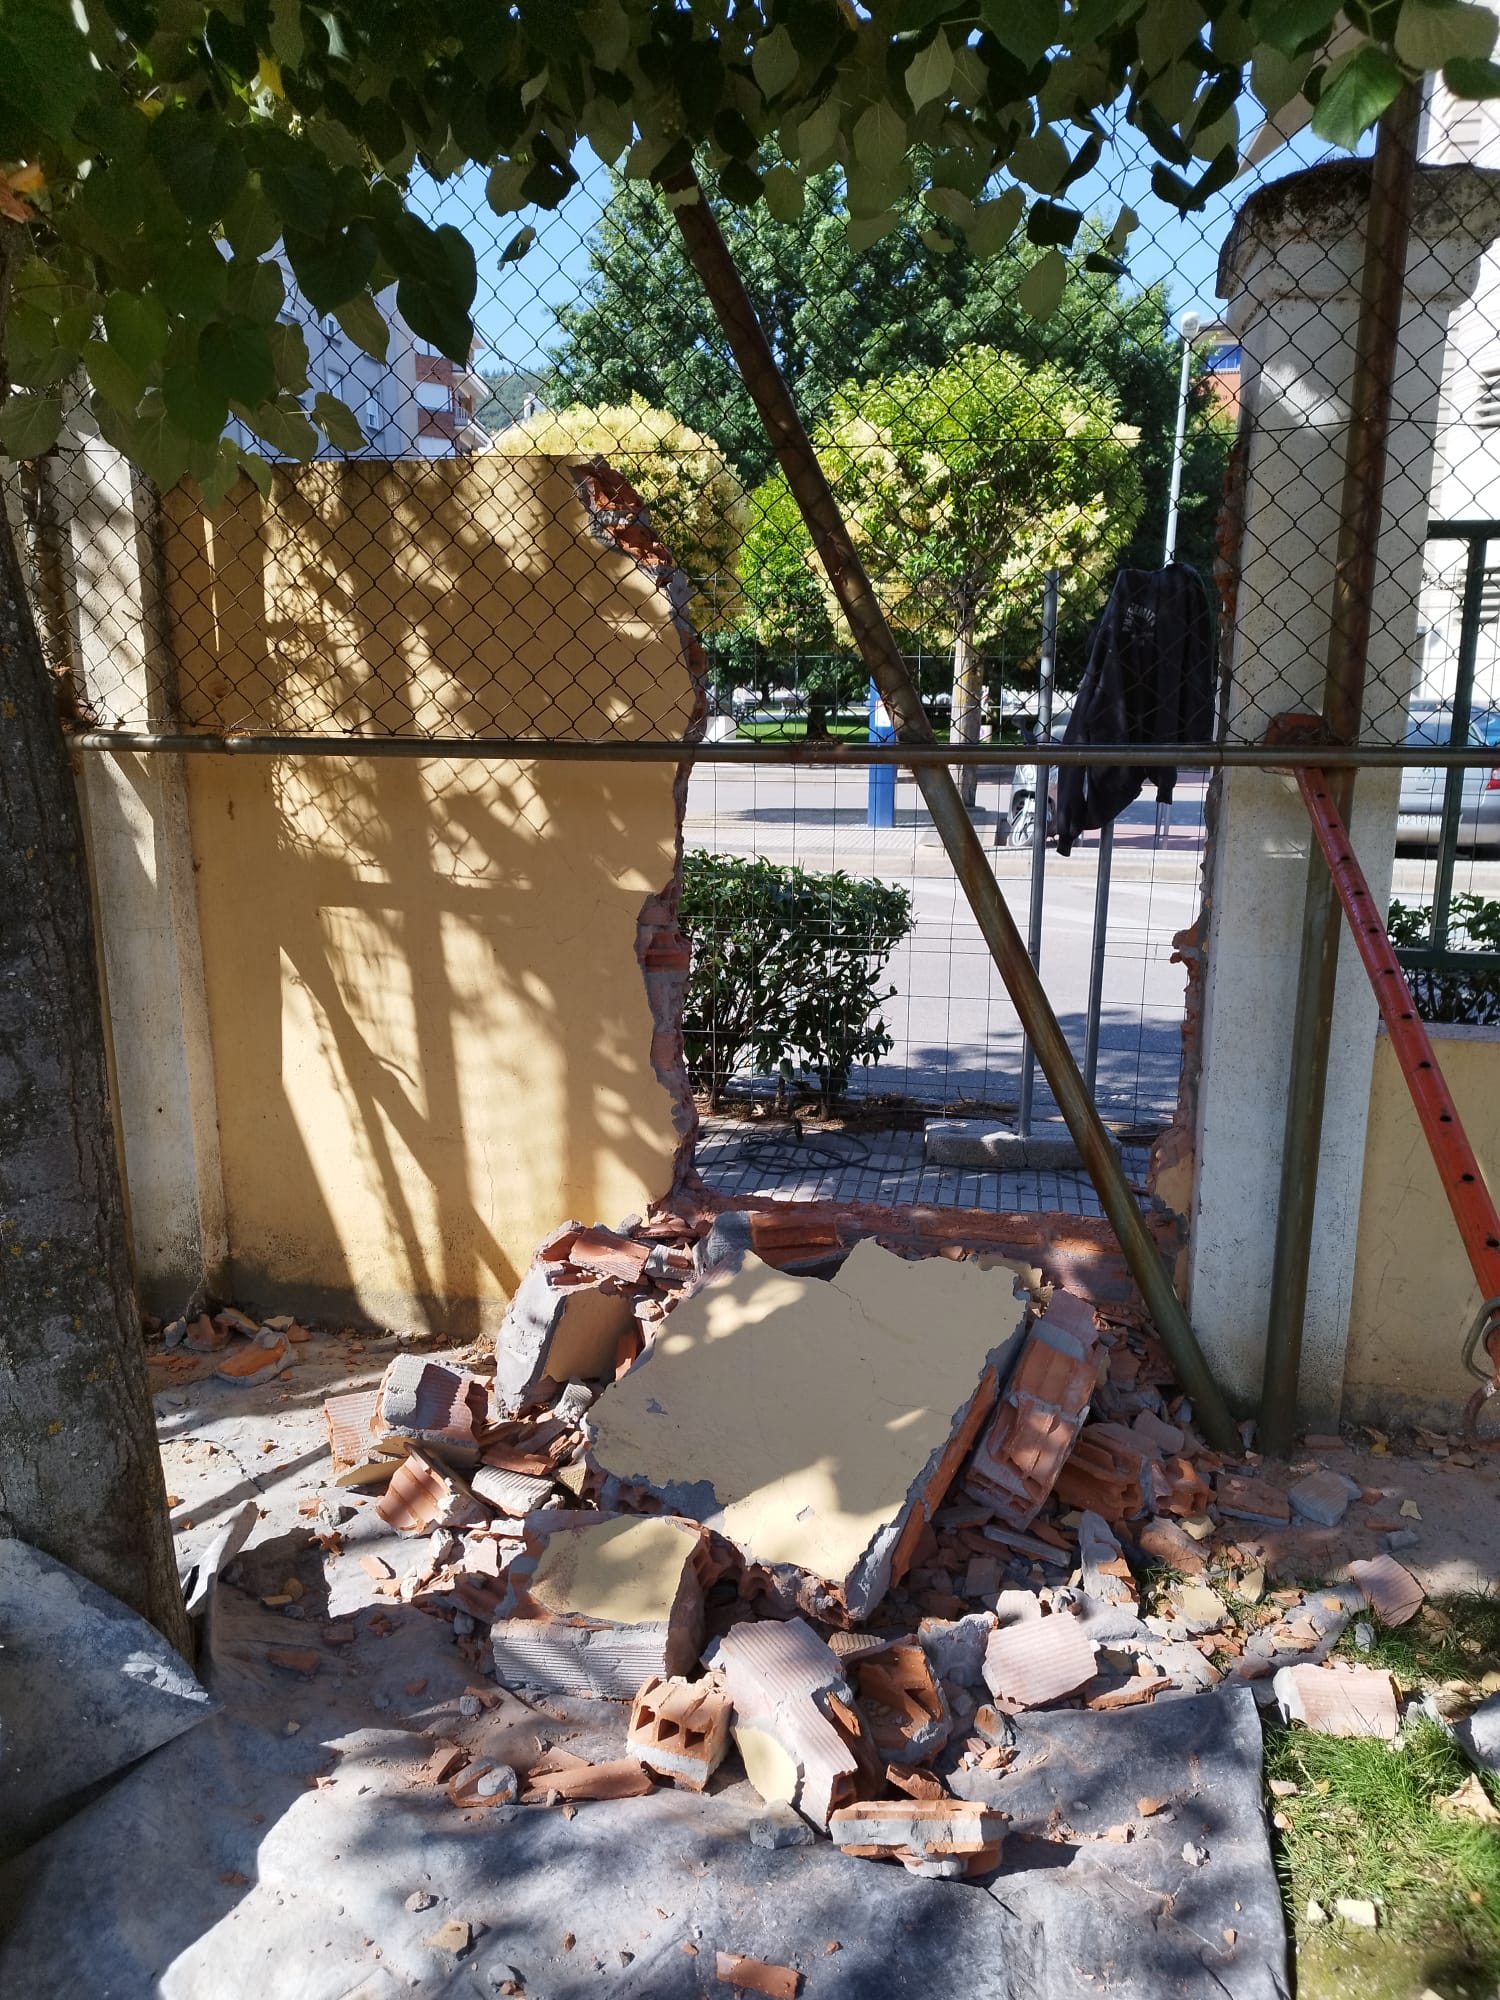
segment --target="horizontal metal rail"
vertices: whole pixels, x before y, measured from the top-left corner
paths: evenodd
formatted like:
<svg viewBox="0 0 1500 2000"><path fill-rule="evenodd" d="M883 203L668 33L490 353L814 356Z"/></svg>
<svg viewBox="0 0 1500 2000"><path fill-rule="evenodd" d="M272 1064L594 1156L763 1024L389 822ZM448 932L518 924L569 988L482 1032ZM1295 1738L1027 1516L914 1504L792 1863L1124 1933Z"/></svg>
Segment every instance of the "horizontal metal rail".
<svg viewBox="0 0 1500 2000"><path fill-rule="evenodd" d="M846 766L980 765L1006 769L1034 755L1025 746L807 742L803 740L708 743L653 740L590 740L337 734L229 734L92 730L71 735L68 745L78 751L322 757L412 757L435 760L681 762L733 765ZM1338 746L1323 744L1112 745L1048 743L1046 753L1049 765L1198 769L1243 768L1484 768L1500 766L1500 746L1377 744Z"/></svg>

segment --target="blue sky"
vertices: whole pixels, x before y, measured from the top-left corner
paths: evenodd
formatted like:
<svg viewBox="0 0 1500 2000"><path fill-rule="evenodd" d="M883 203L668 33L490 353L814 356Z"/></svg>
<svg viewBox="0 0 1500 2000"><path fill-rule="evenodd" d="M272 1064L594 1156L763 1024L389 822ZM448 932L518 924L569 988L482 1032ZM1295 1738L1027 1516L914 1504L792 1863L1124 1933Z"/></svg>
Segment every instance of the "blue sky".
<svg viewBox="0 0 1500 2000"><path fill-rule="evenodd" d="M587 239L610 189L607 171L586 148L580 158L582 177L555 212L498 217L487 207L482 171L471 168L431 194L425 209L432 220L449 222L462 229L474 248L480 272L476 319L486 346L480 367L539 367L556 335L551 306L575 299L588 274ZM1305 133L1272 156L1265 164L1213 198L1204 213L1182 217L1150 191L1150 152L1141 136L1127 129L1109 162L1069 190L1069 200L1086 210L1098 209L1111 220L1123 199L1142 219L1127 249L1132 283L1143 286L1164 280L1175 315L1191 308L1209 320L1222 309L1214 288L1219 249L1239 206L1253 188L1329 156L1326 146ZM524 222L536 226L537 239L523 260L502 267L499 254Z"/></svg>

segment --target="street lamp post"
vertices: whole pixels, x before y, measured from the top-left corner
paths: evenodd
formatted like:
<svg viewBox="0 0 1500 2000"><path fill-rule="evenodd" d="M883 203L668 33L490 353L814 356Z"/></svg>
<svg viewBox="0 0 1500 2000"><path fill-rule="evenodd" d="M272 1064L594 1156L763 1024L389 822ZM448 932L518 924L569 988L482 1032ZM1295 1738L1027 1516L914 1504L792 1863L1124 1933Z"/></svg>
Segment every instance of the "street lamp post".
<svg viewBox="0 0 1500 2000"><path fill-rule="evenodd" d="M1163 561L1164 565L1170 565L1175 559L1188 404L1190 368L1192 345L1201 328L1201 318L1195 313L1190 312L1183 315L1180 325L1182 352Z"/></svg>

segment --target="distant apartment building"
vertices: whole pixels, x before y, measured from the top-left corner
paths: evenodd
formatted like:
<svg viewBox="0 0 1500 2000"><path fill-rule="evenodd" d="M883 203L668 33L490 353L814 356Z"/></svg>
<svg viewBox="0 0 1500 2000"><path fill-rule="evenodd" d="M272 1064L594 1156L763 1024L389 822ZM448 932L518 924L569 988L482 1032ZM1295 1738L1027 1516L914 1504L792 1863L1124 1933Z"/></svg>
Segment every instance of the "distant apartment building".
<svg viewBox="0 0 1500 2000"><path fill-rule="evenodd" d="M1240 345L1231 330L1221 323L1216 322L1203 325L1195 340L1214 414L1228 418L1236 417L1240 400L1242 358Z"/></svg>
<svg viewBox="0 0 1500 2000"><path fill-rule="evenodd" d="M1455 312L1449 326L1433 473L1431 522L1500 521L1500 245L1485 251L1474 296ZM1431 544L1420 611L1422 653L1416 695L1444 700L1453 694L1457 667L1465 550L1458 544ZM1500 102L1456 100L1440 81L1433 80L1419 148L1424 164L1466 163L1500 169ZM1481 596L1474 702L1486 708L1500 708L1500 540L1489 544Z"/></svg>
<svg viewBox="0 0 1500 2000"><path fill-rule="evenodd" d="M338 397L356 417L367 443L362 449L349 453L320 440L318 457L400 458L449 456L482 450L488 442L488 432L476 421L476 411L490 394L490 386L471 366L455 363L415 335L396 309L394 286L376 295L391 334L384 362L364 353L342 330L335 316L317 314L298 289L285 260L281 261L286 293L281 320L300 327L307 345L309 389L302 399L309 409L316 394L326 392ZM229 435L274 457L237 419L230 422Z"/></svg>

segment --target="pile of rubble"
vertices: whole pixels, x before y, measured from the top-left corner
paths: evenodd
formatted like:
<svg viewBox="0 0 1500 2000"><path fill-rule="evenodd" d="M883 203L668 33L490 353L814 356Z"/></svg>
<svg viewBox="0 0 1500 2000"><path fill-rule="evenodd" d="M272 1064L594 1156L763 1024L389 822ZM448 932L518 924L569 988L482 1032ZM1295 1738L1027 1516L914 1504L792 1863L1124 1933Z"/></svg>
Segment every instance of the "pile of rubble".
<svg viewBox="0 0 1500 2000"><path fill-rule="evenodd" d="M593 1763L551 1747L528 1770L445 1747L428 1774L463 1808L625 1797L664 1782L700 1791L732 1754L768 1807L753 1838L774 1847L830 1836L843 1850L946 1878L994 1868L1006 1830L989 1781L1013 1759L1013 1715L1052 1704L1111 1710L1245 1682L1309 1728L1394 1736L1398 1693L1388 1674L1326 1661L1351 1619L1400 1624L1421 1606L1422 1588L1388 1549L1349 1564L1334 1588L1271 1588L1301 1536L1327 1534L1358 1501L1375 1523L1386 1496L1316 1464L1284 1489L1249 1451L1232 1463L1207 1448L1138 1309L1094 1305L993 1253L903 1257L867 1238L814 1272L783 1269L756 1254L750 1217L726 1214L696 1243L569 1225L544 1244L497 1341L493 1375L426 1354L398 1354L376 1388L326 1402L333 1484L418 1545L405 1575L367 1554L375 1591L448 1620L481 1700L586 1694L624 1703L621 1757ZM1406 1525L1397 1515L1381 1531L1399 1545Z"/></svg>

